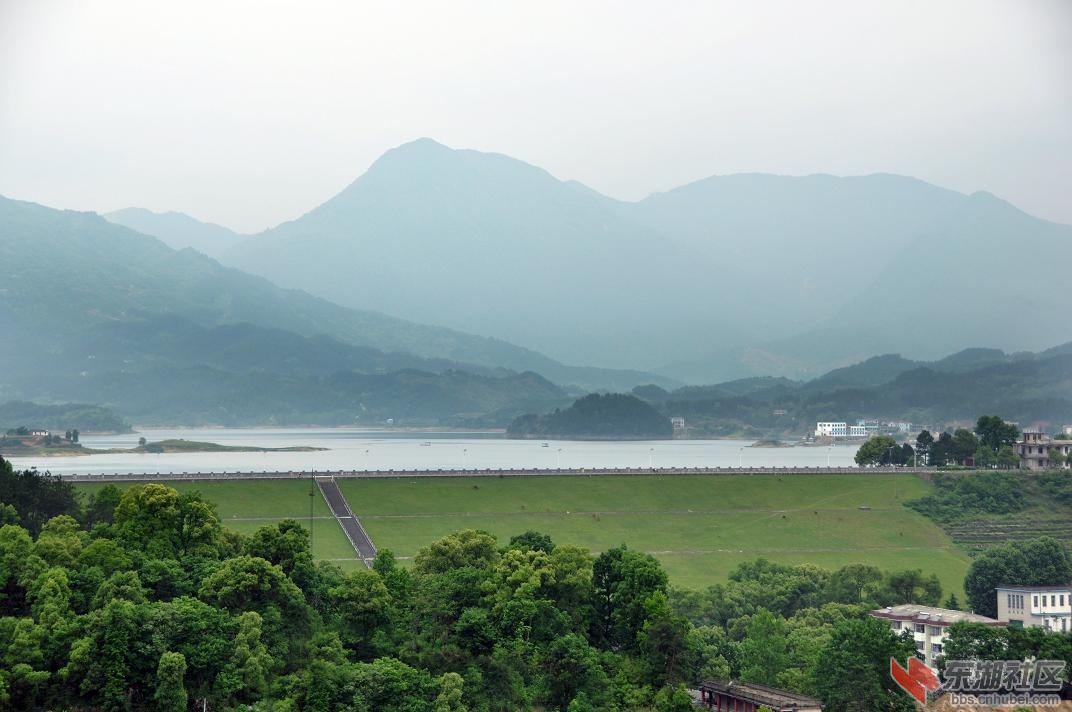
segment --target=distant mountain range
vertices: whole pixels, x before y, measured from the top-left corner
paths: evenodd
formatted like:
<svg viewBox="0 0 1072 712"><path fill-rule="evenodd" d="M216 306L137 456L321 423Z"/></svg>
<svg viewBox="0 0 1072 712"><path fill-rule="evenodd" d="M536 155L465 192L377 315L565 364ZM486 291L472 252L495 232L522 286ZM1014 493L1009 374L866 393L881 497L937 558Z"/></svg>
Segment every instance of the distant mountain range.
<svg viewBox="0 0 1072 712"><path fill-rule="evenodd" d="M1010 355L995 349L968 349L932 362L913 361L897 355L878 356L805 382L779 378L749 378L705 387L685 387L669 392L653 386L637 387L633 393L659 407L666 416L684 416L695 434L767 437L811 431L816 421L853 421L863 418L914 422L918 427L939 427L952 422L969 424L982 414L998 414L1025 427L1040 427L1049 432L1072 423L1072 341L1039 353L1019 352Z"/></svg>
<svg viewBox="0 0 1072 712"><path fill-rule="evenodd" d="M651 370L681 381L705 383L758 374L808 378L881 352L897 351L918 359L932 359L971 346L1041 350L1062 339L1029 318L1061 307L1065 267L1055 256L1072 253L1072 228L1037 219L986 193L964 195L910 178L881 174L861 177L742 175L716 176L632 203L613 200L575 182L559 180L540 169L502 155L451 149L425 138L389 151L345 190L303 216L257 235L217 237L212 248L226 263L347 306L506 340L565 362ZM171 232L147 218L137 228L163 238Z"/></svg>
<svg viewBox="0 0 1072 712"><path fill-rule="evenodd" d="M322 351L332 340L349 368L379 372L404 368L536 371L555 382L584 389L623 389L658 377L647 373L567 366L538 353L499 340L406 321L370 311L344 308L300 291L282 289L262 278L225 267L193 249L174 250L153 238L113 224L93 214L54 210L37 205L0 198L0 260L5 266L4 284L0 289L0 324L26 337L19 345L21 351L43 349L62 360L93 358L114 339L123 339L132 359L144 348L171 348L166 339L182 339L180 320L207 328L243 324L276 330L276 334L259 333L264 351L279 351L284 344L297 350L288 355L295 364L306 359L314 348ZM198 348L217 349L203 339ZM292 332L282 339L279 332Z"/></svg>
<svg viewBox="0 0 1072 712"><path fill-rule="evenodd" d="M588 391L630 391L655 401L731 403L736 397L766 407L782 397L810 403L801 418L827 408L817 398L860 391L857 411L897 409L945 417L968 406L913 400L913 382L954 398L946 383L972 391L967 374L1017 373L992 388L1010 398L1009 382L1029 396L1014 408L1025 417L1048 418L1064 407L1061 371L1043 371L1057 389L1050 403L1023 378L1042 363L1062 365L1060 349L1034 355L1064 338L1059 328L1066 265L1059 257L1072 252L1072 228L1035 219L988 194L963 195L908 178L886 175L860 177L743 175L714 177L634 203L619 202L503 155L453 150L425 138L390 151L344 191L305 215L258 235L243 236L180 214L128 209L102 217L0 198L0 364L0 399L99 403L141 422L339 422L394 417L419 422L503 424L516 414L557 407Z"/></svg>

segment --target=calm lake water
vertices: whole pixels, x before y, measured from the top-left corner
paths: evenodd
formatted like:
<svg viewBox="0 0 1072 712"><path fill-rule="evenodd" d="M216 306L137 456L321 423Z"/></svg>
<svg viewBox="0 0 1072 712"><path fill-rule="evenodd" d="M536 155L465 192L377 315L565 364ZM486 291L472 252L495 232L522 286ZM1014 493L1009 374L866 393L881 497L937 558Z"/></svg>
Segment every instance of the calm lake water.
<svg viewBox="0 0 1072 712"><path fill-rule="evenodd" d="M151 441L179 438L230 445L269 447L311 446L329 448L320 452L243 453L106 454L86 456L10 458L18 469L33 467L58 473L171 473L189 472L426 469L658 467L811 466L852 466L857 446L770 448L752 448L752 441L718 440L640 441L621 442L549 441L509 440L492 433L431 433L339 428L200 428L196 429L143 429L136 433L120 435L84 435L80 441L88 448L128 448L136 446L139 436Z"/></svg>

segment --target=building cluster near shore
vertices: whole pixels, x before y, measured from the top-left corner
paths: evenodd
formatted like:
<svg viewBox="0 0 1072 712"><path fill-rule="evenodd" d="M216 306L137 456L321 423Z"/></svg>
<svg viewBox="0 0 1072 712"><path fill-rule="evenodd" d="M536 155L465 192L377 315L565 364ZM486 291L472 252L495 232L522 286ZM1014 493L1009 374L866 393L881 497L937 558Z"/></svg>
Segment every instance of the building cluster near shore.
<svg viewBox="0 0 1072 712"><path fill-rule="evenodd" d="M842 421L818 421L813 435L817 438L868 438L883 433L907 434L913 432L913 424L909 422L884 422L868 419L860 419L854 426Z"/></svg>
<svg viewBox="0 0 1072 712"><path fill-rule="evenodd" d="M898 635L905 631L911 632L916 645L917 657L929 667L937 669L937 660L943 653L947 629L956 622L973 622L995 627L1013 627L1017 628L1038 627L1050 632L1065 633L1072 631L1072 584L1036 587L1001 585L995 589L997 600L997 618L990 618L969 612L912 604L906 604L877 609L871 612L871 616L889 621L891 630Z"/></svg>

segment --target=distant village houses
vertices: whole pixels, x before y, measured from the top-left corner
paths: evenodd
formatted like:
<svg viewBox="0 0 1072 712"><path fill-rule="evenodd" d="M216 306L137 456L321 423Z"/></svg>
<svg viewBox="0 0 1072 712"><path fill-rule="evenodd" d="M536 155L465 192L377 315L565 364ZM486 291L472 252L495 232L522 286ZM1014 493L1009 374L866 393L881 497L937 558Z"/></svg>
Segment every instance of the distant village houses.
<svg viewBox="0 0 1072 712"><path fill-rule="evenodd" d="M1021 461L1021 468L1033 470L1047 469L1054 466L1052 454L1057 453L1061 455L1061 464L1068 468L1068 456L1072 451L1072 439L1066 440L1055 440L1041 431L1029 431L1025 430L1022 434L1020 441L1015 444L1014 448Z"/></svg>

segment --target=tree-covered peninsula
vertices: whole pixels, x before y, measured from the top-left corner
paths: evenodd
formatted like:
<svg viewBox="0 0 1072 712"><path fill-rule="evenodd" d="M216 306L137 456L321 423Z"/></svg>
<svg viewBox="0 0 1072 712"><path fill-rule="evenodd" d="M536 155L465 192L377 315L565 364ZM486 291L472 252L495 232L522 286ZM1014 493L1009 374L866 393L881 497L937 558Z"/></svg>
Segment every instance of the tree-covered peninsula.
<svg viewBox="0 0 1072 712"><path fill-rule="evenodd" d="M508 436L520 438L561 437L584 439L655 439L672 438L673 432L671 421L648 403L632 395L612 394L590 394L576 401L566 410L557 409L546 415L526 414L515 419L508 428Z"/></svg>

